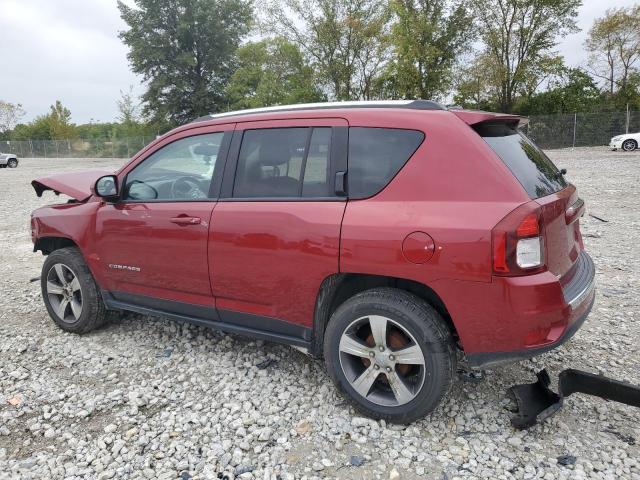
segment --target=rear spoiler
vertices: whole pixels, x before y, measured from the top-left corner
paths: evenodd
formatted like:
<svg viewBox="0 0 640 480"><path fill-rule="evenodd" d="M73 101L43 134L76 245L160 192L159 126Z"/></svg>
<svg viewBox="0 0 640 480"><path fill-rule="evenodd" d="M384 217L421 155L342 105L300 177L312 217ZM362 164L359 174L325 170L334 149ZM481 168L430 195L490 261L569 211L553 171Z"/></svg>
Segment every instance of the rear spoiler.
<svg viewBox="0 0 640 480"><path fill-rule="evenodd" d="M517 123L520 128L529 122L528 118L519 115L496 113L472 110L462 110L450 109L451 112L470 126L482 123L491 122Z"/></svg>

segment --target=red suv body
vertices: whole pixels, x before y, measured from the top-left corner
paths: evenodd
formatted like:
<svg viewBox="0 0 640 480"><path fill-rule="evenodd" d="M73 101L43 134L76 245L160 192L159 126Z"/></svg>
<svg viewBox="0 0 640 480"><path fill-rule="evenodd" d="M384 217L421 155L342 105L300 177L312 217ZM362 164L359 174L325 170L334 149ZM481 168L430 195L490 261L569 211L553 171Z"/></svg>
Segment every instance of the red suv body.
<svg viewBox="0 0 640 480"><path fill-rule="evenodd" d="M72 196L73 202L40 208L31 215L34 249L50 254L61 248L78 248L107 308L160 315L294 345L318 356L322 353L332 316L344 302L367 290L384 288L407 292L435 310L454 343L473 367L530 357L558 346L577 330L591 309L594 297L594 267L583 246L578 222L585 204L543 152L517 130L522 117L442 108L433 102L411 101L285 107L205 117L169 132L146 147L112 177L106 172L71 173L33 181L36 191L52 190Z"/></svg>

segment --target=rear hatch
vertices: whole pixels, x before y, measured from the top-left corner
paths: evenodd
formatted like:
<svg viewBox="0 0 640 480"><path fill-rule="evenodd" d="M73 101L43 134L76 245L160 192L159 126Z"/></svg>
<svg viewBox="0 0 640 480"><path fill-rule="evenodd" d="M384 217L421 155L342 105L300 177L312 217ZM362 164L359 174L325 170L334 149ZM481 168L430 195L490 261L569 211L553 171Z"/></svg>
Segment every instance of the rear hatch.
<svg viewBox="0 0 640 480"><path fill-rule="evenodd" d="M576 261L582 248L582 239L579 228L579 219L584 211L584 205L577 195L576 188L565 180L562 174L545 153L518 129L519 119L509 115L486 120L471 126L485 141L500 158L520 183L531 199L536 201L540 206L544 233L546 265L549 271L558 276L563 276L569 271Z"/></svg>

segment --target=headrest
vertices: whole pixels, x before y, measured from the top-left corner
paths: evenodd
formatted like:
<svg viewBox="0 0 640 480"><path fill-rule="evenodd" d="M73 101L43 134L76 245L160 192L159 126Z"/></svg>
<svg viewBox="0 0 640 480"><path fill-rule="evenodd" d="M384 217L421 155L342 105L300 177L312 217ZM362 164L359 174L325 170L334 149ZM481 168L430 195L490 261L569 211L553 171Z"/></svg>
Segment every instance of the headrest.
<svg viewBox="0 0 640 480"><path fill-rule="evenodd" d="M194 149L194 154L198 155L209 156L217 156L219 149L219 145L210 144L206 144L198 144Z"/></svg>

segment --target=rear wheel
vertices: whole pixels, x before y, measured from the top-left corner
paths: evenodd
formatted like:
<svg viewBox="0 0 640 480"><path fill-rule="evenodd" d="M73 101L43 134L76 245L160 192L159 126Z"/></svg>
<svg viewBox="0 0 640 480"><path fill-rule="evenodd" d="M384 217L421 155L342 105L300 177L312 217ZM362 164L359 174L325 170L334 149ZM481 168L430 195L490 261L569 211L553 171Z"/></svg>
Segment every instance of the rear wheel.
<svg viewBox="0 0 640 480"><path fill-rule="evenodd" d="M9 159L7 165L10 168L16 168L18 164L18 161L15 159Z"/></svg>
<svg viewBox="0 0 640 480"><path fill-rule="evenodd" d="M637 147L638 146L636 141L632 139L629 139L624 141L622 145L622 149L625 151L634 151Z"/></svg>
<svg viewBox="0 0 640 480"><path fill-rule="evenodd" d="M43 266L41 278L41 286L44 302L50 316L59 327L66 331L80 334L89 332L99 327L106 321L106 311L95 282L79 250L75 246L54 251L46 259Z"/></svg>
<svg viewBox="0 0 640 480"><path fill-rule="evenodd" d="M366 415L396 423L409 423L433 411L450 388L454 377L456 359L451 336L443 320L433 308L420 298L407 292L391 288L380 288L363 292L353 297L340 306L332 316L325 334L324 353L327 369L335 384L357 409Z"/></svg>

